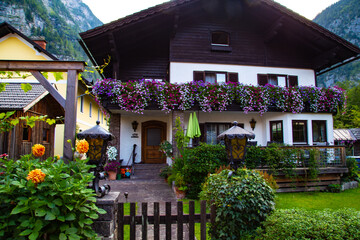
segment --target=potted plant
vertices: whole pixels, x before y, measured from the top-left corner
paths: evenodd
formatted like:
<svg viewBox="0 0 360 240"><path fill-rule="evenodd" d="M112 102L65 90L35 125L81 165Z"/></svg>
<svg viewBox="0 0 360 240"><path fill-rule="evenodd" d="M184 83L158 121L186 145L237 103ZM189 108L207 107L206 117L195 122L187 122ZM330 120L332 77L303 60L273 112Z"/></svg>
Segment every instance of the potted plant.
<svg viewBox="0 0 360 240"><path fill-rule="evenodd" d="M121 163L114 161L110 161L112 162L108 162L104 167L104 170L108 173L109 179L110 180L116 180L116 178L117 170L121 167Z"/></svg>

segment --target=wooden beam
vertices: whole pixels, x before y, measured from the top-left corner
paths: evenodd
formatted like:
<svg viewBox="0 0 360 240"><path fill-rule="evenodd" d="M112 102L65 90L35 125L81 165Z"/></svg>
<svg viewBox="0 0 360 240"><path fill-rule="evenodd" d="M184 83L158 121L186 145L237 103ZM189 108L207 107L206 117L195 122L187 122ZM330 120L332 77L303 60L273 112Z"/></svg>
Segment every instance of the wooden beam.
<svg viewBox="0 0 360 240"><path fill-rule="evenodd" d="M119 59L120 61L119 52L119 51L117 47L115 38L114 33L115 32L110 32L109 35L109 40L111 55L114 58L112 59L111 59L113 63L113 75L112 75L114 79L118 79L120 74L119 73L120 64Z"/></svg>
<svg viewBox="0 0 360 240"><path fill-rule="evenodd" d="M50 83L39 71L30 71L31 73L41 84L55 99L64 109L65 107L65 100L60 94Z"/></svg>
<svg viewBox="0 0 360 240"><path fill-rule="evenodd" d="M0 71L33 71L56 72L66 72L69 70L74 70L78 72L83 72L85 68L85 63L82 61L36 61L14 60L0 60Z"/></svg>
<svg viewBox="0 0 360 240"><path fill-rule="evenodd" d="M67 83L67 87L65 107L65 120L64 143L64 148L63 150L64 158L71 161L73 158L72 146L75 146L75 134L76 124L77 102L78 80L78 75L76 70L68 70L67 77L68 75ZM66 141L70 139L71 140L71 144Z"/></svg>

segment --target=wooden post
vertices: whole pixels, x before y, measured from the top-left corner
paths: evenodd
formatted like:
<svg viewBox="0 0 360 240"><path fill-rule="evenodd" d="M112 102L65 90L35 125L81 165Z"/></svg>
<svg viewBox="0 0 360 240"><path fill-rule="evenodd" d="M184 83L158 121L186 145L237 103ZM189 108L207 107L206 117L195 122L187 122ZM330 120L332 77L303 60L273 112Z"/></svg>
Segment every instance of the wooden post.
<svg viewBox="0 0 360 240"><path fill-rule="evenodd" d="M78 80L77 70L68 70L67 89L66 95L65 110L65 119L64 142L64 147L63 152L65 161L74 159L73 158L72 146L74 146L75 142L76 119L77 107L77 102ZM72 143L67 143L68 139L70 139Z"/></svg>

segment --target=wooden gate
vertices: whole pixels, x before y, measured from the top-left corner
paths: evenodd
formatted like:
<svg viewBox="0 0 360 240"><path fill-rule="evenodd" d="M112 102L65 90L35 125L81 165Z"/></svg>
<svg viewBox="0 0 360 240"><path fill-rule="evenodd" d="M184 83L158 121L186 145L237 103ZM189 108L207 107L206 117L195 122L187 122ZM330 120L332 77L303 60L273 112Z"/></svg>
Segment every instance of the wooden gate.
<svg viewBox="0 0 360 240"><path fill-rule="evenodd" d="M117 234L119 240L124 240L124 225L130 225L130 240L136 240L136 225L141 225L141 238L144 240L148 239L148 225L153 225L154 236L154 240L160 240L160 225L165 225L165 235L162 233L166 240L172 239L171 226L176 224L177 230L177 240L184 240L183 232L184 234L184 224L188 224L189 233L189 240L195 240L195 223L200 223L201 240L206 240L206 223L209 222L214 223L215 219L215 207L211 205L210 213L206 213L206 201L201 201L201 210L200 214L195 214L195 206L194 201L189 201L189 214L183 215L183 202L179 201L177 204L177 215L171 215L171 202L166 202L165 209L165 215L161 215L160 212L159 202L154 203L154 215L148 215L148 203L142 203L141 207L142 211L141 215L136 216L136 203L130 203L130 215L124 216L124 203L118 203L118 230Z"/></svg>

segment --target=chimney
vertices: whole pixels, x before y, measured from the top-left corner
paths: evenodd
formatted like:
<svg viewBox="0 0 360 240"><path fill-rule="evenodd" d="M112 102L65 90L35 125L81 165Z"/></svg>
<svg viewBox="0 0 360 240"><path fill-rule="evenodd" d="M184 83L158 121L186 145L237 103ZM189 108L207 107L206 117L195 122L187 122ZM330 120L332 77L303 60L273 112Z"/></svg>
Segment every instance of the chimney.
<svg viewBox="0 0 360 240"><path fill-rule="evenodd" d="M32 40L42 48L45 50L46 50L46 46L47 42L45 39L45 37L41 36L35 36L31 38L33 39Z"/></svg>

